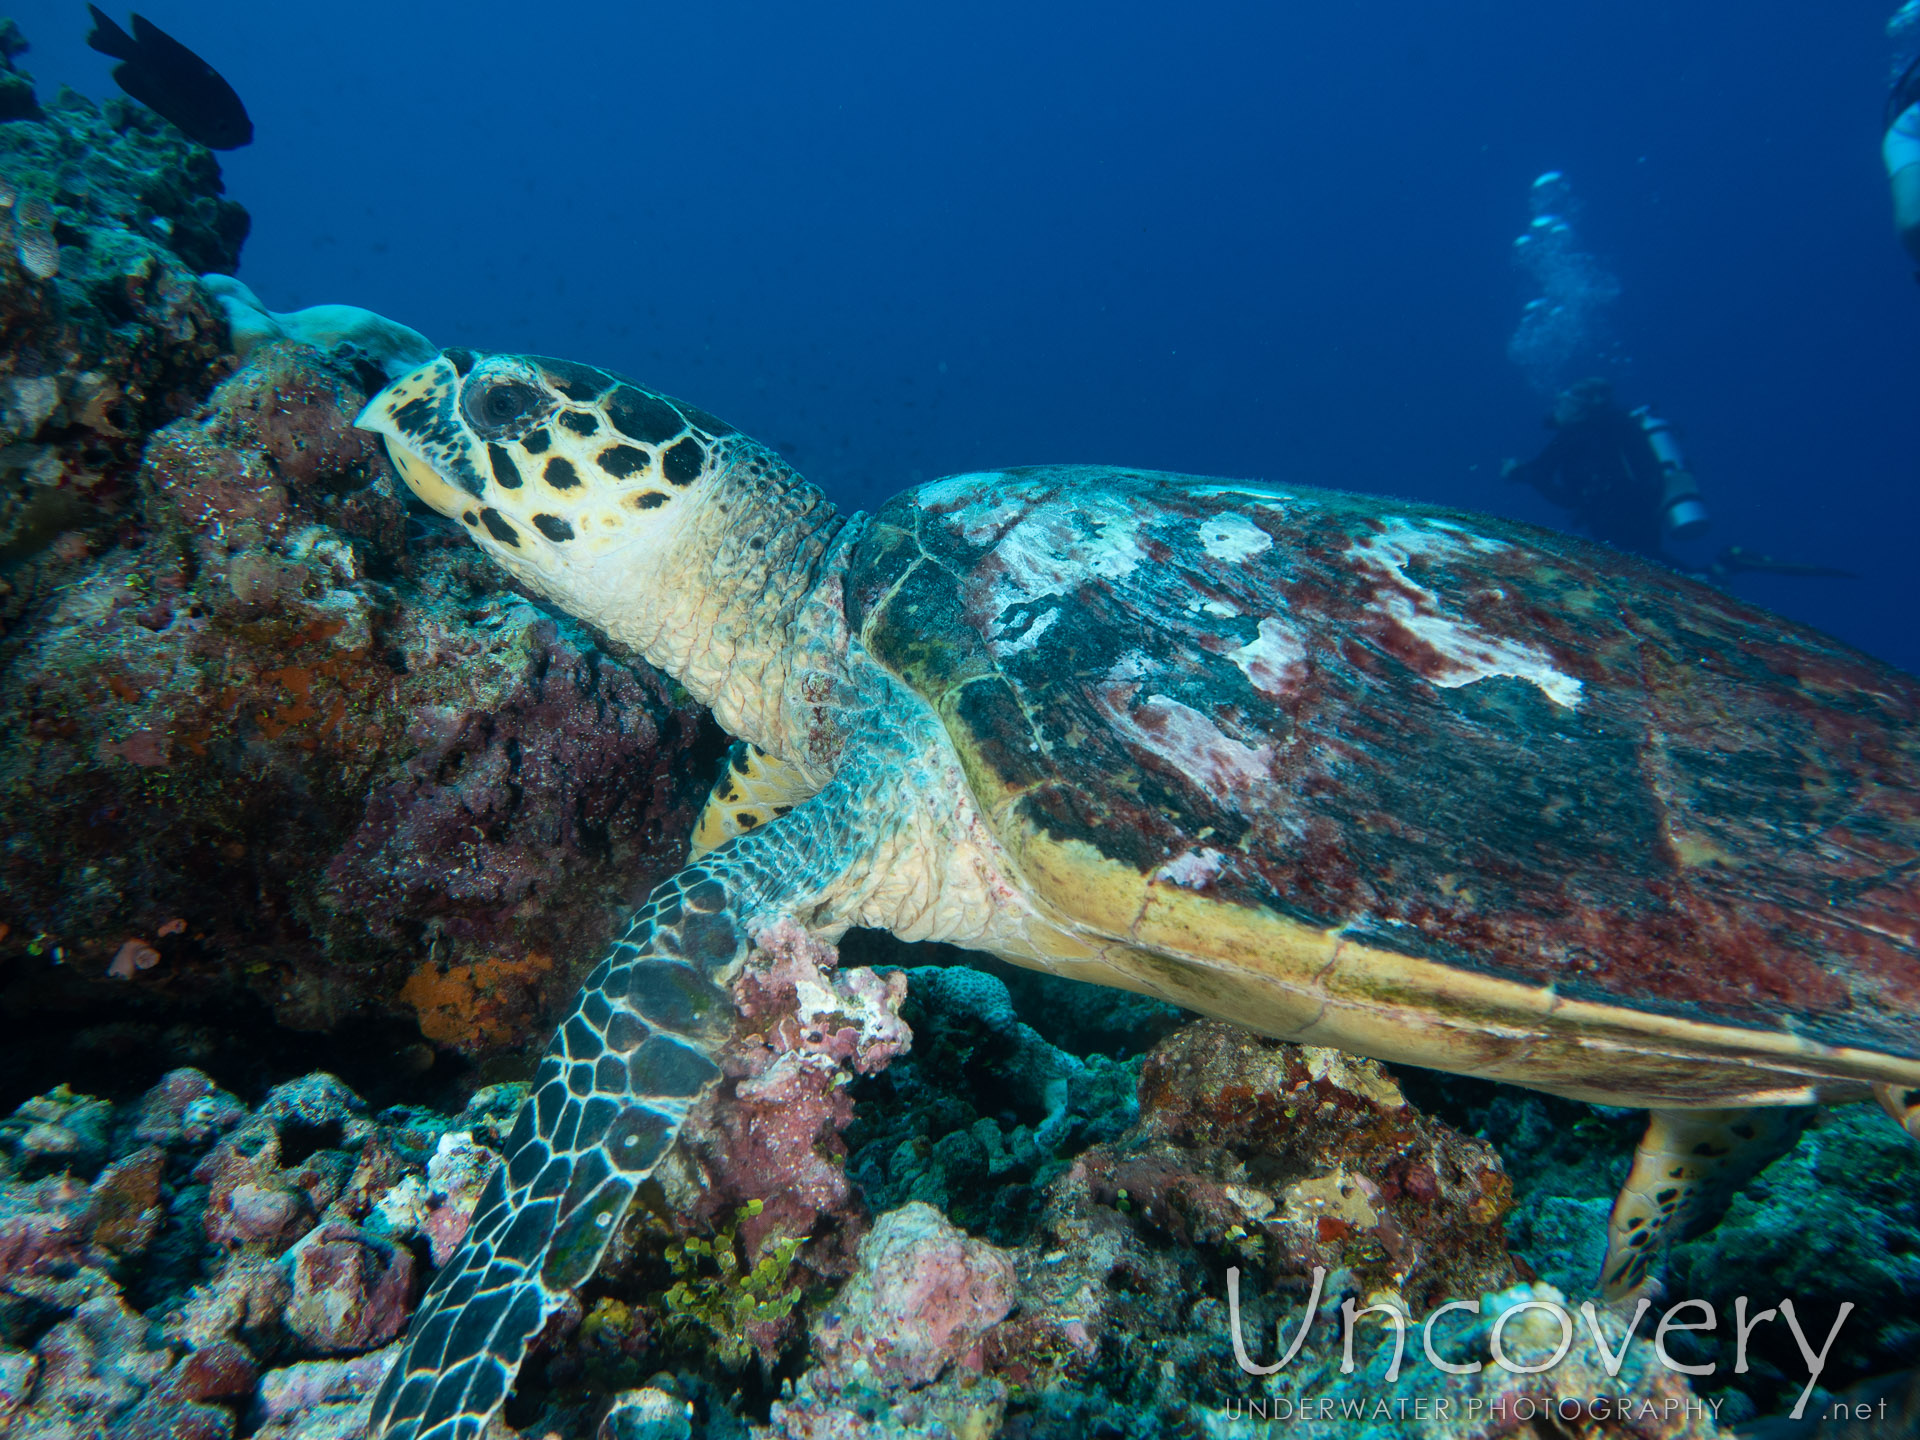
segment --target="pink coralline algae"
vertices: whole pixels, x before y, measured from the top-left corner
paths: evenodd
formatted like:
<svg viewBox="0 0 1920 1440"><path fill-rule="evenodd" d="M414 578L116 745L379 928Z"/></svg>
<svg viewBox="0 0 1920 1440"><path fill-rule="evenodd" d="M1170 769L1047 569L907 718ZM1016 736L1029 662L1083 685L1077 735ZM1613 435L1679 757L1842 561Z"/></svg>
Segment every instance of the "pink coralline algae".
<svg viewBox="0 0 1920 1440"><path fill-rule="evenodd" d="M402 1173L374 1199L368 1224L380 1234L397 1240L425 1237L432 1266L444 1266L464 1237L485 1186L504 1162L497 1151L477 1143L473 1131L451 1130L441 1135L423 1177L416 1173Z"/></svg>
<svg viewBox="0 0 1920 1440"><path fill-rule="evenodd" d="M261 1379L253 1414L262 1425L255 1433L259 1440L362 1440L370 1417L372 1396L399 1352L397 1344L367 1354L345 1359L300 1362L268 1373Z"/></svg>
<svg viewBox="0 0 1920 1440"><path fill-rule="evenodd" d="M252 1395L259 1377L259 1368L250 1352L243 1346L231 1340L218 1340L202 1348L194 1350L183 1359L175 1373L173 1387L177 1394L192 1400L226 1400Z"/></svg>
<svg viewBox="0 0 1920 1440"><path fill-rule="evenodd" d="M170 1071L142 1099L134 1134L143 1142L165 1146L202 1145L225 1133L246 1117L246 1107L235 1097L220 1089L207 1075L196 1069L184 1067Z"/></svg>
<svg viewBox="0 0 1920 1440"><path fill-rule="evenodd" d="M292 1272L292 1295L283 1320L289 1330L313 1349L326 1353L364 1351L394 1340L404 1326L415 1299L415 1268L411 1252L343 1222L329 1222L316 1227L295 1244L286 1257Z"/></svg>
<svg viewBox="0 0 1920 1440"><path fill-rule="evenodd" d="M89 1210L87 1186L68 1174L24 1185L12 1184L0 1187L0 1293L67 1309L115 1290L110 1274L111 1258L93 1246L87 1223Z"/></svg>
<svg viewBox="0 0 1920 1440"><path fill-rule="evenodd" d="M145 1322L117 1296L102 1296L80 1305L70 1318L53 1327L35 1346L36 1372L29 1401L15 1410L7 1433L10 1440L207 1440L228 1440L235 1428L231 1411L181 1395L174 1382L175 1352L149 1346Z"/></svg>
<svg viewBox="0 0 1920 1440"><path fill-rule="evenodd" d="M699 1181L676 1194L690 1214L709 1220L726 1219L753 1200L763 1207L739 1226L750 1261L759 1259L770 1236L811 1236L825 1215L856 1228L863 1211L846 1177L841 1133L852 1120L852 1103L845 1087L850 1073L871 1073L911 1046L911 1032L898 1013L907 985L899 971L883 979L867 969L838 970L838 953L786 920L756 937L756 948L733 988L737 1014L734 1037L722 1053L726 1083L696 1109L683 1133L684 1152L698 1168Z"/></svg>
<svg viewBox="0 0 1920 1440"><path fill-rule="evenodd" d="M216 1146L194 1171L194 1178L209 1187L203 1219L208 1240L235 1249L277 1253L313 1224L322 1209L333 1197L323 1176L313 1175L314 1183L302 1184L303 1177L279 1165L280 1143L271 1126L255 1119Z"/></svg>
<svg viewBox="0 0 1920 1440"><path fill-rule="evenodd" d="M912 1435L938 1440L995 1433L1009 1393L1000 1381L981 1375L984 1337L1008 1315L1017 1298L1017 1276L1010 1255L955 1228L934 1208L916 1201L880 1218L859 1246L857 1270L814 1323L815 1366L771 1411L768 1440L881 1440Z"/></svg>
<svg viewBox="0 0 1920 1440"><path fill-rule="evenodd" d="M982 1367L980 1344L988 1330L1007 1316L1016 1295L1016 1271L1008 1254L955 1228L933 1207L915 1202L882 1216L859 1244L859 1267L814 1327L814 1343L820 1366L837 1385L862 1381L888 1388L913 1388L933 1382L950 1366Z"/></svg>
<svg viewBox="0 0 1920 1440"><path fill-rule="evenodd" d="M447 1262L466 1232L484 1187L503 1162L496 1152L477 1145L469 1132L453 1132L443 1135L427 1167L428 1210L421 1226L429 1241L431 1258L436 1268Z"/></svg>
<svg viewBox="0 0 1920 1440"><path fill-rule="evenodd" d="M0 1152L20 1174L36 1174L59 1168L89 1177L105 1159L113 1108L103 1100L76 1094L63 1084L51 1091L22 1103L11 1115L0 1120Z"/></svg>
<svg viewBox="0 0 1920 1440"><path fill-rule="evenodd" d="M126 1107L60 1091L30 1102L0 1124L12 1147L0 1152L0 1433L42 1440L226 1440L241 1421L313 1440L347 1440L417 1298L420 1267L408 1246L365 1228L380 1196L407 1181L423 1185L432 1139L448 1122L431 1118L425 1131L366 1120L364 1103L333 1076L318 1073L278 1086L251 1112L198 1071L181 1068ZM65 1125L109 1135L99 1154L83 1143L26 1149L24 1137ZM466 1153L469 1143L441 1165L442 1181L462 1197L488 1163ZM270 1362L371 1351L341 1367L264 1371ZM91 1182L69 1169L22 1179L17 1172L57 1163L57 1155L98 1166ZM159 1284L162 1297L144 1317L128 1307L131 1292ZM314 1396L313 1414L288 1414L289 1396ZM197 1258L164 1284L184 1254Z"/></svg>

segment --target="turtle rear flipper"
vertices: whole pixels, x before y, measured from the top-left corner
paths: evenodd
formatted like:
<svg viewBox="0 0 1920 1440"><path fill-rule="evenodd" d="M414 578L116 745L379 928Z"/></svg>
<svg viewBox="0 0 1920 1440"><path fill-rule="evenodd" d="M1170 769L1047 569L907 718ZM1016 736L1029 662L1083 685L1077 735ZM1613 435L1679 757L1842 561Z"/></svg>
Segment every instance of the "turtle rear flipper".
<svg viewBox="0 0 1920 1440"><path fill-rule="evenodd" d="M376 1395L368 1434L380 1440L475 1440L505 1400L529 1345L567 1293L592 1275L640 1184L666 1155L692 1106L722 1074L714 1058L730 1029L729 985L763 925L800 907L837 876L853 853L846 818L854 807L841 795L820 806L808 806L703 858L659 886L582 988L573 1012L556 1033L506 1143L507 1165L491 1179L460 1248L436 1277L415 1315L403 1348Z"/></svg>
<svg viewBox="0 0 1920 1440"><path fill-rule="evenodd" d="M1876 1099L1891 1118L1905 1130L1916 1142L1920 1142L1920 1087L1905 1087L1877 1082L1872 1088Z"/></svg>
<svg viewBox="0 0 1920 1440"><path fill-rule="evenodd" d="M1618 1299L1636 1290L1648 1277L1669 1242L1704 1232L1717 1222L1736 1193L1777 1158L1792 1149L1817 1107L1651 1110L1647 1130L1636 1150L1633 1167L1611 1211L1607 1252L1602 1269L1602 1288L1607 1299Z"/></svg>

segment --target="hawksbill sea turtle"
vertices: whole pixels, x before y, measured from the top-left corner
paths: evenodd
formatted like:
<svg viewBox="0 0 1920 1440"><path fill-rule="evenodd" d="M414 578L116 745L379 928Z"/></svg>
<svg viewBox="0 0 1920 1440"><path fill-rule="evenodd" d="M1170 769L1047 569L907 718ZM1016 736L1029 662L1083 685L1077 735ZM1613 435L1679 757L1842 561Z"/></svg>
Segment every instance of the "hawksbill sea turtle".
<svg viewBox="0 0 1920 1440"><path fill-rule="evenodd" d="M381 391L362 412L408 485L518 579L679 679L740 743L698 827L694 858L635 914L554 1038L462 1248L439 1273L375 1402L373 1434L417 1440L475 1437L501 1402L542 1319L592 1272L633 1196L717 1071L730 980L763 927L788 916L829 940L855 925L968 946L1058 974L1143 992L1269 1035L1654 1113L1612 1218L1603 1286L1617 1296L1644 1284L1661 1247L1791 1143L1812 1104L1877 1099L1920 1139L1920 682L1811 631L1628 556L1540 529L1379 497L1103 467L1039 467L959 475L910 489L873 515L843 515L771 451L708 414L596 368L550 358L449 350Z"/></svg>

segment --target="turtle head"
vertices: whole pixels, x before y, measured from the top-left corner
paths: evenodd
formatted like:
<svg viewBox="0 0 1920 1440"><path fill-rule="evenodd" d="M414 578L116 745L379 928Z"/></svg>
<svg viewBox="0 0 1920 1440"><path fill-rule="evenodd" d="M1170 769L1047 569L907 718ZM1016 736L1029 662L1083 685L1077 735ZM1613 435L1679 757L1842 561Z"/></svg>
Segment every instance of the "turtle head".
<svg viewBox="0 0 1920 1440"><path fill-rule="evenodd" d="M616 632L627 627L614 622L647 607L646 586L665 569L658 562L674 550L704 494L722 469L720 442L735 432L712 416L591 366L539 356L484 354L455 348L402 376L370 400L355 423L382 436L397 471L422 502L455 522L516 577L575 614Z"/></svg>

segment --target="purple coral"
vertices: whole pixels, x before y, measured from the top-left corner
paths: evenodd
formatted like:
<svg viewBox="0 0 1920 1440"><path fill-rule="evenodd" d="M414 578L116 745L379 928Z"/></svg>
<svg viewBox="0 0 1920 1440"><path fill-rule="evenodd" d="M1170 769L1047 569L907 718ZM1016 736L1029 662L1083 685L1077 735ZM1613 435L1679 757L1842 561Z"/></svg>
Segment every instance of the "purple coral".
<svg viewBox="0 0 1920 1440"><path fill-rule="evenodd" d="M862 1209L845 1174L842 1132L852 1120L852 1105L844 1085L848 1072L871 1073L911 1045L911 1032L898 1013L907 987L898 971L883 980L868 969L839 971L835 948L815 940L790 921L783 921L756 937L756 949L733 988L738 1019L721 1059L728 1081L697 1108L683 1133L684 1148L702 1172L699 1191L683 1196L691 1212L707 1220L729 1217L752 1200L761 1202L761 1212L742 1221L739 1233L756 1260L770 1236L810 1236L823 1216L833 1216L857 1230Z"/></svg>

